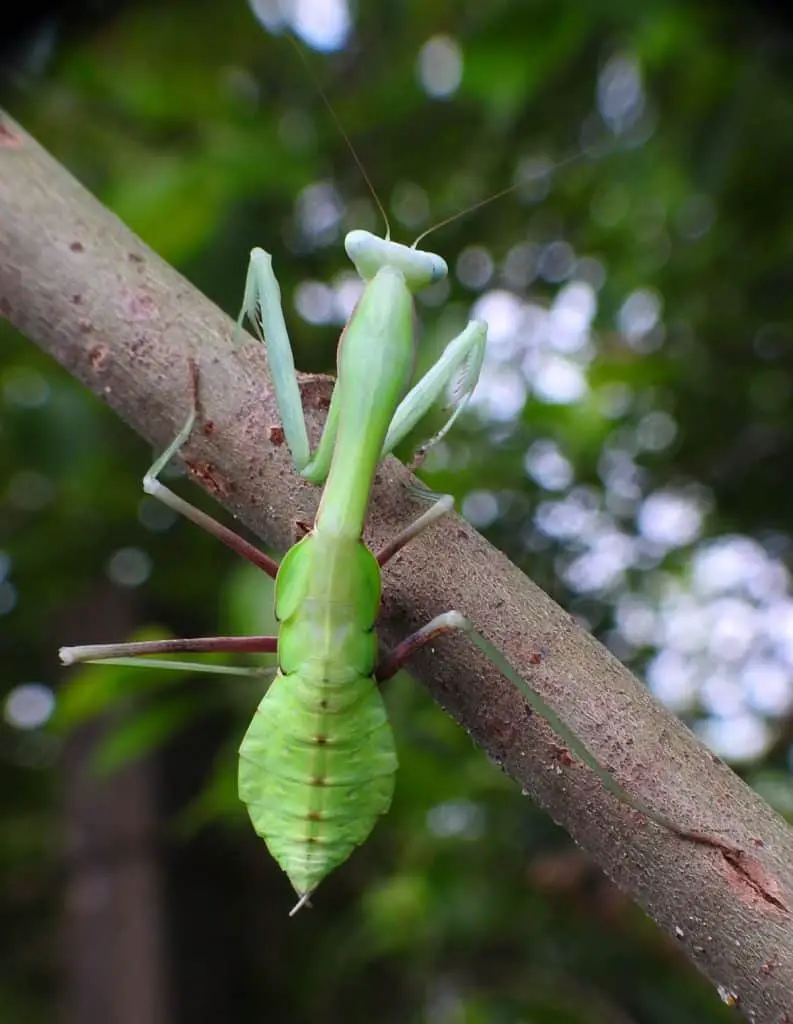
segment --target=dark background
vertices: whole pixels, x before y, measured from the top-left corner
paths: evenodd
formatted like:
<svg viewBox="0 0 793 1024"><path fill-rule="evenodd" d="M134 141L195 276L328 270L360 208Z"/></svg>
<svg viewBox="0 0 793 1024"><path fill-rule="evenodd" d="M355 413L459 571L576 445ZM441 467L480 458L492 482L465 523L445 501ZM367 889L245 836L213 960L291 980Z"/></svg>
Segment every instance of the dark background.
<svg viewBox="0 0 793 1024"><path fill-rule="evenodd" d="M783 813L792 814L793 601L790 597L793 355L793 90L789 19L784 7L670 3L394 2L354 10L342 46L308 57L403 239L535 171L519 191L445 227L426 242L450 262L451 284L418 304L427 353L458 330L474 306L491 319L492 346L478 402L426 469L430 487L454 492L469 518L628 663ZM387 689L402 760L394 806L364 848L321 888L313 909L289 921L290 887L252 832L235 794L234 753L259 693L253 685L90 667L65 678L53 655L59 643L121 639L148 625L183 635L271 628L270 587L188 523L174 522L139 493L150 452L94 398L6 325L0 325L0 622L5 700L0 735L0 1022L384 1021L675 1024L726 1019L729 1011L644 915L628 904L407 677ZM340 241L347 227L381 227L349 151L293 48L258 25L245 2L27 4L0 25L3 98L10 112L148 243L228 311L237 314L250 247L273 251L301 369L331 370L348 272ZM420 52L432 78L456 46L463 60L460 86L433 98L417 69ZM308 8L314 29L335 5L318 0ZM552 174L546 166L581 154Z"/></svg>

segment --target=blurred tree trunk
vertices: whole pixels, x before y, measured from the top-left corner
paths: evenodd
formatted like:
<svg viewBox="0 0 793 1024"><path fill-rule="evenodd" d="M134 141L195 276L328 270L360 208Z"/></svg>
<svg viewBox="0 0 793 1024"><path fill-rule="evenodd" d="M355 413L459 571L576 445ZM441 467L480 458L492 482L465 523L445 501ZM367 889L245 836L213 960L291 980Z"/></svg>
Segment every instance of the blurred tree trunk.
<svg viewBox="0 0 793 1024"><path fill-rule="evenodd" d="M72 731L66 740L62 763L62 805L67 865L62 922L63 1024L165 1024L169 1023L161 893L154 763L151 757L143 757L103 778L92 761L98 744L114 726L104 717ZM109 640L128 633L131 614L122 597L108 588L69 612L61 626L72 642L87 642L91 637Z"/></svg>

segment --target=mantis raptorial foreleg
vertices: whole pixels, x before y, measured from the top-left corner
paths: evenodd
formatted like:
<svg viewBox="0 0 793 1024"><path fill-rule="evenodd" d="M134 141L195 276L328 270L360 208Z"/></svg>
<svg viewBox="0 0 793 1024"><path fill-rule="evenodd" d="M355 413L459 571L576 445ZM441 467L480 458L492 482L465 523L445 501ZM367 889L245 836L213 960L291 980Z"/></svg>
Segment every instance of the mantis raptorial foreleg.
<svg viewBox="0 0 793 1024"><path fill-rule="evenodd" d="M427 441L423 443L420 450L423 455L446 435L464 408L479 379L485 354L487 329L482 321L471 321L462 332L449 342L441 356L409 392L397 408L384 443L382 455L390 454L395 448L452 386L451 412L444 425Z"/></svg>
<svg viewBox="0 0 793 1024"><path fill-rule="evenodd" d="M283 313L280 288L272 268L272 259L269 253L258 247L251 250L242 306L236 323L235 344L239 339L246 315L266 347L269 368L285 438L298 472L302 472L309 463L310 449L291 344Z"/></svg>
<svg viewBox="0 0 793 1024"><path fill-rule="evenodd" d="M293 356L282 308L280 289L274 274L271 256L259 247L251 251L242 307L237 322L236 338L246 316L265 345L277 404L284 432L296 469L308 480L321 485L327 477L335 441L342 394L338 386L334 391L324 430L316 452L311 456ZM450 413L443 427L420 447L421 457L447 434L464 408L478 381L484 358L486 342L486 325L480 321L471 321L462 332L449 342L441 356L400 402L392 418L381 452L381 458L392 452L436 403L451 391ZM367 270L366 263L358 259L355 263L364 274Z"/></svg>

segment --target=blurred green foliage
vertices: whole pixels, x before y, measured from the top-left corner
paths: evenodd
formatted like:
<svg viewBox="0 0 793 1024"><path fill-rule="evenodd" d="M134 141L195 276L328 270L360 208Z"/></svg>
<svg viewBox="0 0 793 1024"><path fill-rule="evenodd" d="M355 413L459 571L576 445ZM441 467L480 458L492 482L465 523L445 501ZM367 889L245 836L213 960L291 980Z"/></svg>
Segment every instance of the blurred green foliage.
<svg viewBox="0 0 793 1024"><path fill-rule="evenodd" d="M723 9L661 1L612 5L403 0L359 6L343 49L308 57L403 239L535 171L518 191L446 226L427 241L451 264L451 284L418 304L428 350L456 331L477 302L513 320L496 328L488 394L427 468L430 487L452 491L493 540L627 661L663 683L662 652L693 680L674 706L723 745L782 810L791 811L789 729L784 698L773 704L758 680L789 687L793 632L786 567L790 557L793 230L787 177L793 134L790 45L774 28ZM232 937L188 985L177 976L173 1020L385 1021L680 1024L728 1019L716 996L646 919L622 900L408 678L387 690L402 761L394 807L369 842L322 890L312 911L288 922L289 887L251 833L235 794L234 752L261 689L250 681L177 680L125 669L83 669L66 679L54 663L59 643L120 638L145 627L180 635L271 629L271 587L189 524L173 521L139 492L150 454L98 401L3 323L0 371L2 634L7 714L2 729L2 960L0 994L4 1020L49 1021L59 1000L55 941L64 852L59 768L69 726L102 709L114 725L93 753L97 772L146 753L161 770L164 843L186 851L209 842L223 906L205 927ZM19 75L5 98L12 113L142 238L233 315L240 301L248 251L256 244L273 251L300 368L332 370L339 320L329 293L312 306L305 283L344 281L343 231L359 225L379 230L377 214L348 149L293 48L257 25L244 0L128 4L117 18L59 49L44 75ZM733 586L698 583L696 567L715 541L749 542L755 568ZM426 42L463 59L459 89L432 99L417 69ZM9 699L31 681L54 688L59 699L49 727L19 729ZM172 955L186 935L167 893L180 884L167 857L162 866ZM196 784L181 790L167 776L179 757L192 759ZM678 643L685 608L711 637ZM583 148L589 153L549 174L536 171ZM578 335L569 326L587 300L595 304ZM665 519L649 498L669 496ZM559 400L564 381L586 387ZM762 740L741 748L746 728Z"/></svg>

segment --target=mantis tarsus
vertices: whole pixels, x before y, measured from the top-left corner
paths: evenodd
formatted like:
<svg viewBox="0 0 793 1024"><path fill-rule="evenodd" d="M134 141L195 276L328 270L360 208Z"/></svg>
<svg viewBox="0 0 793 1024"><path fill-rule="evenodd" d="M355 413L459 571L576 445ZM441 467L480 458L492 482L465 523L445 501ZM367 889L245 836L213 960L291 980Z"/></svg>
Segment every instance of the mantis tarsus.
<svg viewBox="0 0 793 1024"><path fill-rule="evenodd" d="M316 452L311 456L292 354L269 254L253 249L239 324L247 313L264 340L286 441L300 475L325 487L312 529L286 553L280 566L252 545L163 486L158 475L189 438L196 416L195 396L184 428L144 476L144 490L201 526L274 578L279 636L212 637L61 649L63 663L189 652L278 652L278 670L244 737L240 750L239 789L253 823L300 897L294 911L306 903L320 882L364 841L391 802L398 759L378 684L390 678L416 650L445 632L464 631L555 730L569 750L591 767L611 793L659 824L688 839L719 847L724 844L705 834L682 829L626 792L490 642L458 611L442 613L379 660L374 628L380 599L380 568L414 537L452 509L451 497L442 497L375 557L361 539L374 476L381 458L403 439L452 381L458 381L458 404L434 441L449 428L476 384L486 341L486 325L474 320L449 344L436 364L408 391L415 347L412 294L447 274L442 258L355 230L345 240L346 250L364 281L365 289L343 332L338 349L338 375L324 431ZM165 661L170 667L221 668Z"/></svg>

